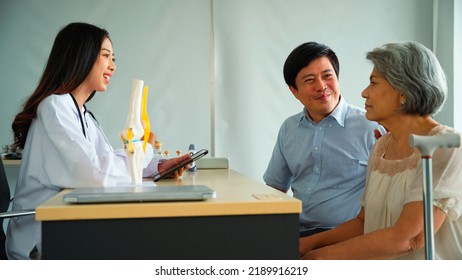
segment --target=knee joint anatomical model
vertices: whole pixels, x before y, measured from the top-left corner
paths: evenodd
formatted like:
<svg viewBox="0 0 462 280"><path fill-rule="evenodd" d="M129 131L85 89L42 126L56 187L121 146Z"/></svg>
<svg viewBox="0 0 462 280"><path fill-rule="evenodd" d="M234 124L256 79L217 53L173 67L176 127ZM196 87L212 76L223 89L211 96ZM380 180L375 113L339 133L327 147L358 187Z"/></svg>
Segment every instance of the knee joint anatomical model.
<svg viewBox="0 0 462 280"><path fill-rule="evenodd" d="M145 154L145 150L150 134L150 124L147 112L147 97L148 89L142 80L133 80L130 99L129 110L126 122L125 129L120 134L129 162L130 170L133 184L140 185L142 184L142 179L143 161ZM142 142L141 138L144 138Z"/></svg>

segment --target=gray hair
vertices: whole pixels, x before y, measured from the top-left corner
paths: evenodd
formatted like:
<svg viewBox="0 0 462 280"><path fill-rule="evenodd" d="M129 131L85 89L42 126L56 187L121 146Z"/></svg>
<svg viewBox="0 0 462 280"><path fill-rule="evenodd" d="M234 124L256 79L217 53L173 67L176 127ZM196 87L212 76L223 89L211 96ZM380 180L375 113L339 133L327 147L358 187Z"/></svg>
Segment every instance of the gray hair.
<svg viewBox="0 0 462 280"><path fill-rule="evenodd" d="M382 76L385 79L404 96L405 102L402 108L402 112L410 114L417 114L422 116L433 115L439 112L446 99L448 90L445 74L435 55L430 50L420 43L414 42L404 42L400 43L392 43L386 44L367 53L366 58L371 61Z"/></svg>

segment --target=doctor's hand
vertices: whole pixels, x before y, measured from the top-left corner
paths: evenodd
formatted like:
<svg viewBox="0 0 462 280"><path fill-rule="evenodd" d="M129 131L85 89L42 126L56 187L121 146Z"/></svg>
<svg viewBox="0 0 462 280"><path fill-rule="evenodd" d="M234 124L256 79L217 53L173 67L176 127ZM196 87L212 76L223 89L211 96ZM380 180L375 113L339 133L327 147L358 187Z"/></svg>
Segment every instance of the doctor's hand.
<svg viewBox="0 0 462 280"><path fill-rule="evenodd" d="M152 146L153 148L156 140L156 135L152 132L150 132L149 138L148 140L148 144L149 142ZM143 137L142 135L141 140L144 140L144 136Z"/></svg>
<svg viewBox="0 0 462 280"><path fill-rule="evenodd" d="M190 155L189 153L182 156L165 160L159 163L158 167L158 171L161 172L169 168L186 159L190 157ZM182 176L182 173L186 170L190 168L190 165L188 165L176 171L172 174L170 178L172 178L176 179Z"/></svg>

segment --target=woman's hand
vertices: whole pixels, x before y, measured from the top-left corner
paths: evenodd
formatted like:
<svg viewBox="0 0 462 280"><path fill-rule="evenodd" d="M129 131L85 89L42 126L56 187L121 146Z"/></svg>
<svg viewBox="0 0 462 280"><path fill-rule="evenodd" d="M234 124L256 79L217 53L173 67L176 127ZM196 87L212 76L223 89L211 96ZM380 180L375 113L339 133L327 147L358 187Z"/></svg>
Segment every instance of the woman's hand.
<svg viewBox="0 0 462 280"><path fill-rule="evenodd" d="M149 142L152 146L153 148L155 143L156 137L156 135L152 132L150 132L149 138L148 140L148 144ZM144 136L142 136L140 140L144 140Z"/></svg>
<svg viewBox="0 0 462 280"><path fill-rule="evenodd" d="M185 160L190 157L190 154L189 153L179 157L173 158L160 162L158 166L158 171L161 172L175 165L180 162ZM191 167L190 166L188 163L188 165L174 172L170 177L175 179L181 177L183 172Z"/></svg>
<svg viewBox="0 0 462 280"><path fill-rule="evenodd" d="M304 256L312 250L313 250L314 246L312 239L309 235L308 237L303 237L299 239L299 256L302 257Z"/></svg>

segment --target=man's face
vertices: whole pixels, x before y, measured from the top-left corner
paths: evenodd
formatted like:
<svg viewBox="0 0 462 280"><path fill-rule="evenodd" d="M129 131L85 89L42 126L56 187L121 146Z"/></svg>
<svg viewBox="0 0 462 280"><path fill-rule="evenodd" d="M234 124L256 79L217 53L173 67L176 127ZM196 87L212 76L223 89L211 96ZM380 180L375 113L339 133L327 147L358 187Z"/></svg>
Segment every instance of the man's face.
<svg viewBox="0 0 462 280"><path fill-rule="evenodd" d="M295 81L297 88L290 86L290 90L299 101L304 105L313 121L319 122L333 111L339 102L340 94L337 76L332 65L327 57L321 57L314 60L297 74Z"/></svg>

